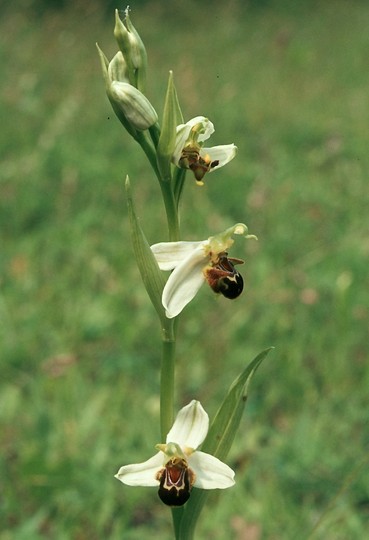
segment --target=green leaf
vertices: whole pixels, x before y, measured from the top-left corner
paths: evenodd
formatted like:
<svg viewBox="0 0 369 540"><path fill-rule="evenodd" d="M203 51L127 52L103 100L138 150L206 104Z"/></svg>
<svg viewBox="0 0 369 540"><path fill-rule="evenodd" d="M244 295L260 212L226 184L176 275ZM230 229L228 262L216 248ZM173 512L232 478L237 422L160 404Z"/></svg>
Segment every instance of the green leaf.
<svg viewBox="0 0 369 540"><path fill-rule="evenodd" d="M208 434L201 448L202 451L209 453L224 461L228 454L239 426L243 411L247 400L249 384L256 370L272 348L268 348L260 353L244 370L235 380L232 384L210 427ZM193 540L195 528L199 516L208 496L208 491L195 488L191 494L191 496L185 507L181 521L179 539L182 540Z"/></svg>
<svg viewBox="0 0 369 540"><path fill-rule="evenodd" d="M129 217L131 230L131 235L134 252L137 263L144 285L164 327L168 327L168 320L165 315L165 311L163 307L161 299L165 281L163 274L160 269L147 241L135 212L129 178L127 175L125 184Z"/></svg>
<svg viewBox="0 0 369 540"><path fill-rule="evenodd" d="M207 436L202 446L202 450L215 456L222 460L226 458L230 449L239 426L243 411L247 400L249 384L256 370L272 348L268 348L260 353L244 370L235 380L230 387L228 392L211 425Z"/></svg>
<svg viewBox="0 0 369 540"><path fill-rule="evenodd" d="M171 160L174 152L176 139L176 128L178 124L182 122L182 113L181 113L173 80L173 74L170 70L164 107L162 124L160 136L157 148L157 161L159 170L164 181L171 181L172 176L171 171Z"/></svg>

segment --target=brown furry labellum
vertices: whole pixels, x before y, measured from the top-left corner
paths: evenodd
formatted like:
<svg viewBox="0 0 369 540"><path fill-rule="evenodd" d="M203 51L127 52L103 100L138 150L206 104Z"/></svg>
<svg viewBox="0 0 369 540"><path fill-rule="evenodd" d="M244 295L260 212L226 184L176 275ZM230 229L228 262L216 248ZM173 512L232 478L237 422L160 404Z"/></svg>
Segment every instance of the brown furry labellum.
<svg viewBox="0 0 369 540"><path fill-rule="evenodd" d="M228 252L223 252L218 255L216 262L211 266L207 267L204 271L205 276L210 286L215 293L220 293L225 297L229 299L235 299L243 292L243 279L240 273L234 267L235 264L243 264L242 259L228 258Z"/></svg>
<svg viewBox="0 0 369 540"><path fill-rule="evenodd" d="M157 477L160 483L158 494L163 503L169 506L181 506L185 504L189 498L191 490L195 480L195 474L188 466L186 460L176 457L170 460L165 466L165 467L158 472Z"/></svg>

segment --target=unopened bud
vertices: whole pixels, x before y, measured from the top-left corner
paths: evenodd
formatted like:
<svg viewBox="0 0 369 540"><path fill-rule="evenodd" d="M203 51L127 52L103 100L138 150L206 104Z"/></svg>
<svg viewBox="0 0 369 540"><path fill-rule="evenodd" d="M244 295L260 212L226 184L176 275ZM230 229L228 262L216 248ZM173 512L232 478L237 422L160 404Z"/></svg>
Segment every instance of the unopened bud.
<svg viewBox="0 0 369 540"><path fill-rule="evenodd" d="M144 91L147 64L147 56L145 48L141 39L138 33L131 22L129 15L128 7L125 12L125 25L121 20L117 9L115 13L115 22L114 35L121 51L127 64L130 83L142 90Z"/></svg>
<svg viewBox="0 0 369 540"><path fill-rule="evenodd" d="M136 129L142 131L147 129L156 123L158 119L157 113L147 98L136 88L128 83L117 81L113 81L110 86L110 97L113 101L120 109L131 125Z"/></svg>
<svg viewBox="0 0 369 540"><path fill-rule="evenodd" d="M113 58L109 64L108 69L109 80L111 81L129 82L128 72L128 68L121 51L119 51Z"/></svg>

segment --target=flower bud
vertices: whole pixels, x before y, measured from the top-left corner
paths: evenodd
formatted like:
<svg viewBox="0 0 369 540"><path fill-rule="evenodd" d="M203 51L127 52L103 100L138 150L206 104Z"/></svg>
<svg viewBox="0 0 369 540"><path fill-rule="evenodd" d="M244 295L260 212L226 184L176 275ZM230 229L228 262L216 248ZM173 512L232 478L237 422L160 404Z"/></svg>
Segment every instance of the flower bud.
<svg viewBox="0 0 369 540"><path fill-rule="evenodd" d="M130 20L128 7L125 12L126 18L126 25L128 29L131 52L131 56L133 65L136 69L146 68L147 60L147 53L141 38L137 31Z"/></svg>
<svg viewBox="0 0 369 540"><path fill-rule="evenodd" d="M109 91L110 98L114 103L122 112L131 125L136 129L140 131L146 130L157 122L158 118L157 113L149 101L138 89L126 82L112 81Z"/></svg>
<svg viewBox="0 0 369 540"><path fill-rule="evenodd" d="M109 64L108 68L108 72L109 80L112 81L129 82L128 72L128 68L121 51L119 51L113 58Z"/></svg>
<svg viewBox="0 0 369 540"><path fill-rule="evenodd" d="M127 64L129 77L131 83L142 91L144 90L147 64L147 56L145 48L139 35L130 20L128 8L125 11L125 25L121 20L117 9L115 12L115 22L114 35L121 51Z"/></svg>

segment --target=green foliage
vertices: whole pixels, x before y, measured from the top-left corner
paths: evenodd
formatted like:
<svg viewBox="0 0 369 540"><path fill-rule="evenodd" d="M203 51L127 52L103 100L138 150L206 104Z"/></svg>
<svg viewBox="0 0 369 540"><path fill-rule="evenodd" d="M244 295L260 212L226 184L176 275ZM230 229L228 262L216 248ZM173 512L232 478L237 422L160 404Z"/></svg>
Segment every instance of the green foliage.
<svg viewBox="0 0 369 540"><path fill-rule="evenodd" d="M248 395L248 388L252 378L259 366L270 351L269 349L263 351L252 361L245 368L233 382L228 391L211 424L207 436L202 445L202 450L225 462L239 428ZM200 514L209 494L207 490L195 489L185 507L181 518L180 535L181 539L190 539L194 538L195 527Z"/></svg>
<svg viewBox="0 0 369 540"><path fill-rule="evenodd" d="M369 284L368 97L369 6L364 2L297 2L236 2L227 3L142 3L131 15L148 51L148 95L160 117L170 68L173 72L185 120L202 113L215 122L214 144L236 143L239 155L225 169L212 173L202 189L187 175L182 198L182 239L202 239L239 221L247 223L259 242L236 241L237 256L244 258L245 293L233 303L203 287L180 321L177 407L198 398L213 418L226 389L248 359L267 346L275 346L273 361L264 364L253 380L245 414L227 462L236 470L236 486L221 495L211 493L198 530L198 539L270 539L355 540L364 539L368 525L369 368L368 363ZM160 242L165 219L156 181L137 144L124 134L107 101L95 45L97 40L110 59L114 14L107 21L96 3L33 14L25 1L22 11L9 5L1 16L0 185L1 276L0 303L0 479L0 540L26 540L171 539L170 516L152 489L124 487L112 477L123 464L147 459L160 439L158 415L158 377L160 346L156 318L134 263L123 182L128 173L134 186L136 212L149 243Z"/></svg>

